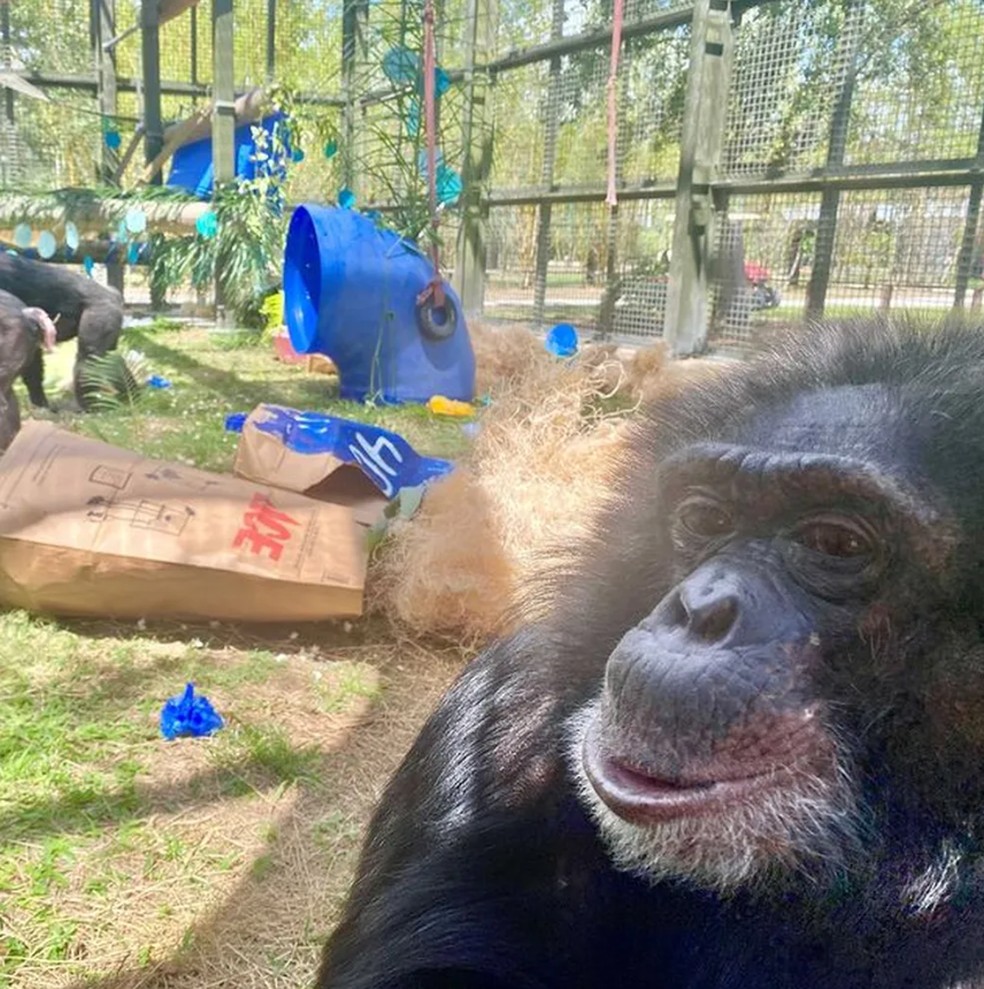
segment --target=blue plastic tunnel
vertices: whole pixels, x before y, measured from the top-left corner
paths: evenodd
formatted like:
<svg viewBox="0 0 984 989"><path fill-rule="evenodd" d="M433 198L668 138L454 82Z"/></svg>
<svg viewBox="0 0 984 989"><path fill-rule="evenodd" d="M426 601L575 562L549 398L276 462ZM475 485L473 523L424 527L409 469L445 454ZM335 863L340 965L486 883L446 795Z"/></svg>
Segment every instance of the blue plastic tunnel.
<svg viewBox="0 0 984 989"><path fill-rule="evenodd" d="M436 394L468 402L474 398L475 361L460 302L450 285L445 285L446 304L443 309L417 305L417 298L434 276L431 262L412 244L353 210L307 204L296 207L288 230L284 268L285 315L292 346L300 353L324 353L339 369L341 397L362 402L367 396L388 403L424 402Z"/></svg>

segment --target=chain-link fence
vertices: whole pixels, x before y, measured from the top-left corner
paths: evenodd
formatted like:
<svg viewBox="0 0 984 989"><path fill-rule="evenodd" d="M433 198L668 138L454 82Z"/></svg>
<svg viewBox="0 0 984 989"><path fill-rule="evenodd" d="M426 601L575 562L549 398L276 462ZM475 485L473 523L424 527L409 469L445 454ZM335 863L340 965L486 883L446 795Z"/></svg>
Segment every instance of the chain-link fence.
<svg viewBox="0 0 984 989"><path fill-rule="evenodd" d="M438 0L436 9L438 120L442 261L449 271L456 262L456 240L478 245L481 273L465 286L469 311L539 325L571 320L583 330L645 341L688 328L692 344L752 346L762 330L823 311L833 314L901 307L936 310L981 304L984 227L980 218L984 162L984 4L971 0L624 0L614 133L618 206L606 206L609 129L607 106L614 0ZM358 207L380 209L410 235L428 226L421 64L424 0L234 0L234 63L237 92L273 82L294 92L303 141L287 185L291 201L334 201L347 192ZM144 166L140 128L146 112L140 0L0 0L0 70L39 87L47 98L12 88L0 89L0 182L7 188L49 189L114 181L131 188ZM162 0L159 11L179 10L160 26L161 106L165 125L186 118L213 98L212 0L191 4Z"/></svg>

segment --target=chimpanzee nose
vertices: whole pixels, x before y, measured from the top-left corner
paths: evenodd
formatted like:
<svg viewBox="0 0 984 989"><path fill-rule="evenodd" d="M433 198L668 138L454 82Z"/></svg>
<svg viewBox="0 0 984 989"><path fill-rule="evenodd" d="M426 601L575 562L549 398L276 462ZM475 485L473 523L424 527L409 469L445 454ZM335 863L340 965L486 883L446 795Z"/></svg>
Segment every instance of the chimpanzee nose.
<svg viewBox="0 0 984 989"><path fill-rule="evenodd" d="M670 592L652 616L663 628L684 630L688 635L707 643L722 643L734 629L739 616L739 596L736 582L723 574L708 575L697 572Z"/></svg>

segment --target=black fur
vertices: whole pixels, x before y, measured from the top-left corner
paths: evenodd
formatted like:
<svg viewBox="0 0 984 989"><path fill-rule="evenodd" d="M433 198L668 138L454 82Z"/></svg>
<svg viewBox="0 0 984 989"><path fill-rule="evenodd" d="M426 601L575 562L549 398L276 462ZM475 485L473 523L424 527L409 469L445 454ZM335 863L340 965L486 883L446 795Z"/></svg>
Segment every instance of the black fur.
<svg viewBox="0 0 984 989"><path fill-rule="evenodd" d="M103 354L116 348L122 327L123 303L118 291L100 285L91 279L53 263L46 263L0 252L0 289L8 291L24 301L25 305L43 308L55 321L58 343L77 337L77 357L75 367L75 397L81 407L86 405L79 378L79 368L88 357ZM49 404L43 387L44 363L42 350L37 347L22 373L32 405L46 408Z"/></svg>
<svg viewBox="0 0 984 989"><path fill-rule="evenodd" d="M597 523L596 537L549 586L549 612L492 647L469 666L432 716L384 794L373 820L343 918L326 947L318 989L940 989L984 981L984 865L980 845L984 804L984 328L893 326L873 323L804 331L747 368L658 404L638 428L614 482L613 502ZM656 478L667 458L712 440L770 451L777 430L803 439L803 470L827 423L795 408L845 386L874 386L871 410L844 426L843 449L897 492L889 558L880 585L853 600L817 605L816 620L842 622L836 643L827 634L806 680L829 703L830 732L848 749L863 811L854 825L859 841L814 867L778 869L763 882L720 892L687 877L655 881L615 868L572 783L569 718L602 691L606 664L627 631L647 621L700 562L683 560L667 541L667 507L655 499ZM741 454L794 516L805 494L790 480L769 482L768 461ZM685 710L669 681L687 670L675 666L647 686L677 714ZM913 881L938 875L942 890L912 898ZM684 734L708 714L695 706L677 721ZM655 702L643 711L667 733L667 711ZM728 684L712 703L728 707ZM773 567L769 580L788 580Z"/></svg>
<svg viewBox="0 0 984 989"><path fill-rule="evenodd" d="M0 452L8 447L19 430L21 421L18 401L13 392L13 385L35 351L40 352L41 346L40 341L41 329L36 321L23 311L26 307L22 300L0 288Z"/></svg>

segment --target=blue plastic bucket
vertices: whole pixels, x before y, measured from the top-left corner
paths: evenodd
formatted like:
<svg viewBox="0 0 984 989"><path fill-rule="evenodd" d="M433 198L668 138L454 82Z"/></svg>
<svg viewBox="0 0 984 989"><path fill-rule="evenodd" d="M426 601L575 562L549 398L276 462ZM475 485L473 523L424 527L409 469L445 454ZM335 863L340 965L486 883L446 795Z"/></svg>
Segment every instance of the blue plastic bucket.
<svg viewBox="0 0 984 989"><path fill-rule="evenodd" d="M285 315L292 346L299 353L324 353L339 369L341 397L358 401L369 397L386 403L425 402L435 394L467 402L474 398L475 376L474 357L459 298L446 284L447 308L442 312L425 307L423 318L416 301L433 277L433 265L414 245L353 210L307 204L296 207L288 230L284 268Z"/></svg>

